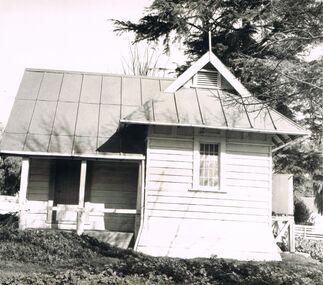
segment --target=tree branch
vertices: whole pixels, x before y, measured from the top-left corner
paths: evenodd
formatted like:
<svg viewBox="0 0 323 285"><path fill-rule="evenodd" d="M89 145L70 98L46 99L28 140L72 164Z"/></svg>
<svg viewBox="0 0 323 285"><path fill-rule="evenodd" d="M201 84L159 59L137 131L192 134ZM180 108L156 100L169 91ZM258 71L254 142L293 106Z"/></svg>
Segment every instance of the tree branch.
<svg viewBox="0 0 323 285"><path fill-rule="evenodd" d="M306 81L296 78L281 72L278 72L282 75L292 80L297 81L302 83L313 87L323 91L323 88L322 87Z"/></svg>

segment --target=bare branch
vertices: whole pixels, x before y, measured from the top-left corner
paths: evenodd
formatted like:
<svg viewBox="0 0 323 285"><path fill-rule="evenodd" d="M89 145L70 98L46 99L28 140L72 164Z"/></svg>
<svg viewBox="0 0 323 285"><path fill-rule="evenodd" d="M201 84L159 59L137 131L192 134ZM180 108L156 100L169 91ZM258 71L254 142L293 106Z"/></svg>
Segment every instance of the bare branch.
<svg viewBox="0 0 323 285"><path fill-rule="evenodd" d="M297 81L302 83L313 87L323 91L323 88L319 86L314 84L300 79L295 77L293 77L284 73L280 72L280 74L292 80Z"/></svg>

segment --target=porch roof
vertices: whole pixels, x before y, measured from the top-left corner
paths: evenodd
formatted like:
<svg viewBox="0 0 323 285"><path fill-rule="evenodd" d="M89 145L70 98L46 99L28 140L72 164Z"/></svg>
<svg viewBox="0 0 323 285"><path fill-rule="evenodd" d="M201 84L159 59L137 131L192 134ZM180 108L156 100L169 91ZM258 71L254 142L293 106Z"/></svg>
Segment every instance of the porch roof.
<svg viewBox="0 0 323 285"><path fill-rule="evenodd" d="M198 88L183 88L173 93L163 93L159 97L151 99L137 110L123 119L121 119L121 123L126 124L141 124L185 126L219 129L238 131L255 132L273 134L273 143L277 146L284 144L294 139L299 136L310 134L300 126L252 96L244 97L222 90Z"/></svg>

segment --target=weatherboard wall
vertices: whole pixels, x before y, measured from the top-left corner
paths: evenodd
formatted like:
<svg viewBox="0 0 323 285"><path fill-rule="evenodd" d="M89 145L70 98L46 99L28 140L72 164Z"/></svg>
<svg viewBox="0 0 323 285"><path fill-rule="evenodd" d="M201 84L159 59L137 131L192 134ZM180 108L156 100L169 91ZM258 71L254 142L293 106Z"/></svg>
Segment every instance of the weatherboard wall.
<svg viewBox="0 0 323 285"><path fill-rule="evenodd" d="M270 231L271 221L271 159L269 137L262 134L253 134L249 135L237 132L227 132L189 131L189 128L170 128L169 134L166 127L160 128L151 128L148 140L146 174L146 197L144 225L137 249L146 253L156 255L164 255L185 257L206 256L213 254L219 254L227 257L240 255L246 257L256 251L262 256L272 257L274 246ZM220 165L221 185L217 191L205 191L194 187L194 144L196 140L217 141L222 141L223 146L220 156ZM244 246L234 245L230 247L228 243L233 237L240 238ZM234 240L235 244L240 244L239 240Z"/></svg>

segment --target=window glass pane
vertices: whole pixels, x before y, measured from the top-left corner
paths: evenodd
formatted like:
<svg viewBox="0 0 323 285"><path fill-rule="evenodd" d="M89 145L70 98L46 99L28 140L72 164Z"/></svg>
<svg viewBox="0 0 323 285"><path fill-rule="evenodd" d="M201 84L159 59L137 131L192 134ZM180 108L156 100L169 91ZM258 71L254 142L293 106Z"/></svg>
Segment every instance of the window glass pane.
<svg viewBox="0 0 323 285"><path fill-rule="evenodd" d="M219 177L219 170L218 163L219 165L218 152L218 144L200 144L200 169L199 173L200 175L199 180L200 186L215 187L218 185Z"/></svg>

